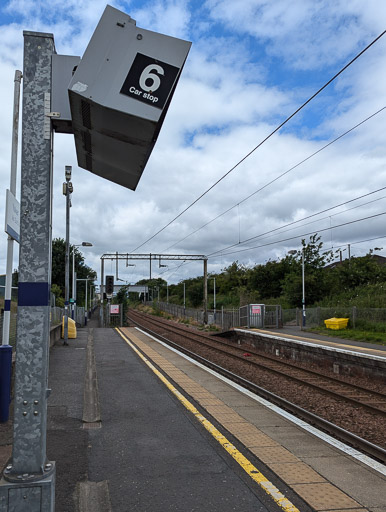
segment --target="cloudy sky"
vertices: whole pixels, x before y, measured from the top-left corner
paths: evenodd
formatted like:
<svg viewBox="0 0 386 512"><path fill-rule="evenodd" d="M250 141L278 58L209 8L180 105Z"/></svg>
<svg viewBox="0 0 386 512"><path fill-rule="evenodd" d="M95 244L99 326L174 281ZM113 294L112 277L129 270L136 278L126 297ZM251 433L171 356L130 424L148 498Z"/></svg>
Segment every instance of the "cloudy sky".
<svg viewBox="0 0 386 512"><path fill-rule="evenodd" d="M320 232L326 249L342 250L345 257L349 243L354 256L364 255L371 247L385 248L377 253L386 255L386 146L385 141L386 105L386 35L381 38L303 109L264 143L259 144L349 62L386 29L386 3L379 0L274 0L142 0L110 2L136 20L136 26L191 41L192 47L157 143L135 192L109 182L78 167L73 135L55 134L53 237L65 237L65 199L61 192L65 165L72 165L74 189L71 212L71 244L90 241L94 247L82 249L86 262L100 274L100 256L106 253L200 254L209 256L208 272L217 272L235 261L249 266L282 257L290 250L298 248L309 233ZM0 218L4 219L5 191L9 186L14 71L23 67L23 30L54 33L57 53L82 56L106 4L100 0L2 0L0 10L0 57L2 121L0 125ZM153 261L153 274L172 282L202 274L202 263L183 264L161 261L165 268ZM149 275L149 262L134 261L136 267L126 267L124 260L119 267L119 278L132 283ZM6 233L0 239L0 273L4 273L6 264ZM115 262L106 261L106 273L115 273ZM18 251L16 247L14 267L18 267Z"/></svg>

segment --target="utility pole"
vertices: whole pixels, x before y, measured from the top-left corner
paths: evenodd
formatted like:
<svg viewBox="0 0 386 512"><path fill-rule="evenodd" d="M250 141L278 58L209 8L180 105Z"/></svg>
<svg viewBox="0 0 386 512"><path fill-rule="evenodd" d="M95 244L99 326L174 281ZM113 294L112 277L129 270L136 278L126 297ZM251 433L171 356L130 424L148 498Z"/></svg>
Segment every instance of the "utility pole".
<svg viewBox="0 0 386 512"><path fill-rule="evenodd" d="M214 282L214 323L216 323L216 279L215 277L213 278Z"/></svg>
<svg viewBox="0 0 386 512"><path fill-rule="evenodd" d="M9 407L11 400L12 353L12 347L9 343L11 312L12 288L12 278L13 256L14 237L19 238L20 227L16 234L7 224L12 221L7 217L11 215L10 208L12 208L12 218L14 213L13 209L17 203L15 198L16 194L17 158L18 147L20 88L22 73L18 69L15 73L14 84L14 99L13 116L12 139L10 186L10 191L7 190L7 204L10 199L11 204L7 205L6 220L6 229L8 233L7 248L7 256L4 298L3 332L2 341L0 345L0 422L6 422L9 418Z"/></svg>
<svg viewBox="0 0 386 512"><path fill-rule="evenodd" d="M22 75L21 71L15 71L14 86L14 96L13 119L12 147L11 154L10 192L15 198L16 194L17 163L18 145L19 121L20 88ZM3 331L3 345L9 345L10 316L11 314L10 308L11 304L12 283L13 250L14 238L8 235L7 246L7 260L5 285L4 304Z"/></svg>
<svg viewBox="0 0 386 512"><path fill-rule="evenodd" d="M303 246L302 253L302 327L304 328L306 325L306 318L305 297L305 261L304 248Z"/></svg>
<svg viewBox="0 0 386 512"><path fill-rule="evenodd" d="M65 303L64 326L64 338L63 345L68 345L68 330L69 296L69 267L70 249L69 245L70 229L70 216L71 198L71 194L73 191L73 187L71 182L72 166L65 166L65 177L66 181L63 185L63 193L66 197L66 229L65 252Z"/></svg>
<svg viewBox="0 0 386 512"><path fill-rule="evenodd" d="M207 259L204 259L204 323L207 324L208 322L208 297L207 278Z"/></svg>
<svg viewBox="0 0 386 512"><path fill-rule="evenodd" d="M49 343L51 270L52 151L51 100L51 59L55 51L53 34L24 31L24 40L22 143L20 222L20 245L18 299L17 340L15 375L13 438L13 448L11 461L5 468L0 485L0 512L15 510L33 512L53 512L55 505L55 463L47 460L46 449Z"/></svg>

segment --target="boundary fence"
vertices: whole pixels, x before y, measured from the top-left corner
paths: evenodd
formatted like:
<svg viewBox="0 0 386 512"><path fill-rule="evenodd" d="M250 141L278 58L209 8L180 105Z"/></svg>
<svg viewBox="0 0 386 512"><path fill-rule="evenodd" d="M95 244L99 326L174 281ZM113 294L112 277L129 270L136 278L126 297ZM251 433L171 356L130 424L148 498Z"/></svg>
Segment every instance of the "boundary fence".
<svg viewBox="0 0 386 512"><path fill-rule="evenodd" d="M384 330L386 330L386 308L359 308L355 306L349 307L340 306L336 307L324 307L306 308L306 327L324 327L324 320L331 318L349 318L349 327L354 328L364 328L373 326L376 324L384 324ZM283 325L293 325L302 326L302 310L299 308L283 310Z"/></svg>
<svg viewBox="0 0 386 512"><path fill-rule="evenodd" d="M119 306L119 311L116 313L112 313L109 304L106 304L100 307L99 314L99 323L100 327L121 327L124 325L123 310L123 305L121 304L113 306Z"/></svg>
<svg viewBox="0 0 386 512"><path fill-rule="evenodd" d="M51 327L55 326L61 323L64 315L64 308L56 307L51 307L50 323ZM17 319L17 313L11 313L10 324L10 329L9 342L11 346L15 347L16 341ZM75 319L76 323L80 328L85 326L85 307L77 307L75 311ZM0 316L0 344L2 343L3 335L3 313ZM69 318L71 318L71 311L69 314Z"/></svg>
<svg viewBox="0 0 386 512"><path fill-rule="evenodd" d="M237 327L278 327L282 325L281 314L281 307L276 305L272 306L256 305L261 307L261 313L252 313L250 309L250 305L239 308L226 309L222 308L218 310L208 310L208 325L213 325L224 331ZM175 317L183 319L189 319L203 325L204 323L204 311L199 309L185 308L179 305L158 301L156 302L147 302L146 304L158 309Z"/></svg>
<svg viewBox="0 0 386 512"><path fill-rule="evenodd" d="M284 326L302 326L302 308L282 309L280 305L248 305L238 308L228 309L208 310L208 325L214 325L224 331L237 327L274 328L278 329ZM367 328L378 324L380 330L386 330L386 308L360 308L354 307L343 307L327 308L319 307L306 309L306 327L324 327L324 320L335 317L342 318L349 318L349 327L356 328ZM204 311L199 309L185 308L179 305L163 302L154 301L145 303L178 318L185 318L203 325L204 321ZM262 306L261 316L251 313L251 306Z"/></svg>

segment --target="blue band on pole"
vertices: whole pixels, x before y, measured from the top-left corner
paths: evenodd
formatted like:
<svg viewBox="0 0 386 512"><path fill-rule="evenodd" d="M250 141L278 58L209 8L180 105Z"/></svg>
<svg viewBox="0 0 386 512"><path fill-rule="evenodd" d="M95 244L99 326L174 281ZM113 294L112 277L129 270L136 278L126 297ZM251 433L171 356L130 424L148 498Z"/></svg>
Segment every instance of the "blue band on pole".
<svg viewBox="0 0 386 512"><path fill-rule="evenodd" d="M0 422L7 422L9 417L9 406L11 399L11 385L12 363L12 347L9 345L1 345L0 348Z"/></svg>
<svg viewBox="0 0 386 512"><path fill-rule="evenodd" d="M18 287L18 306L49 306L50 302L50 287L49 283L45 282L32 283L30 282L19 282Z"/></svg>
<svg viewBox="0 0 386 512"><path fill-rule="evenodd" d="M10 311L11 309L11 300L6 299L4 302L4 311Z"/></svg>

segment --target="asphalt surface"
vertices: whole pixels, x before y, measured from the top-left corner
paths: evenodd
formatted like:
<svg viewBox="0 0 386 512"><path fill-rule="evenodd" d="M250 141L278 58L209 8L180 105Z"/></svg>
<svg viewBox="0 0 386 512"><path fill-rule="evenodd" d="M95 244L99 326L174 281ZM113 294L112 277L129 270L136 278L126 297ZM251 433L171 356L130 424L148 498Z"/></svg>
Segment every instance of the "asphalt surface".
<svg viewBox="0 0 386 512"><path fill-rule="evenodd" d="M214 512L240 510L245 512L275 510L275 506L267 509L257 496L253 487L245 483L231 461L222 453L206 432L180 405L148 368L144 366L122 340L110 330L98 329L94 331L95 350L102 421L102 429L89 431L90 452L88 477L90 481L100 481L108 478L111 503L113 511L196 511L209 510Z"/></svg>

